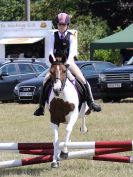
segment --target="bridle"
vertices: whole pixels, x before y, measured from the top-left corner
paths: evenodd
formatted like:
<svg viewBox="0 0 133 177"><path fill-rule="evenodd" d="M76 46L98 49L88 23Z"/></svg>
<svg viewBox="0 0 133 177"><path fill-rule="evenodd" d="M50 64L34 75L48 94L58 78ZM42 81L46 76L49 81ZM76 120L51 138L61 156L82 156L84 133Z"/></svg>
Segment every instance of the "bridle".
<svg viewBox="0 0 133 177"><path fill-rule="evenodd" d="M51 79L51 83L53 88L53 92L54 92L56 96L60 96L59 95L64 89L66 83L67 77L67 68L62 62L58 62L56 61L54 62L53 62L50 70L51 76L50 75ZM61 87L59 89L55 89L54 87L54 83L55 84L59 81L61 83ZM54 71L54 67L55 65L57 69L58 68L57 70L55 69ZM61 74L63 74L63 78L62 79ZM53 72L52 70L53 67ZM57 67L59 66L59 68Z"/></svg>

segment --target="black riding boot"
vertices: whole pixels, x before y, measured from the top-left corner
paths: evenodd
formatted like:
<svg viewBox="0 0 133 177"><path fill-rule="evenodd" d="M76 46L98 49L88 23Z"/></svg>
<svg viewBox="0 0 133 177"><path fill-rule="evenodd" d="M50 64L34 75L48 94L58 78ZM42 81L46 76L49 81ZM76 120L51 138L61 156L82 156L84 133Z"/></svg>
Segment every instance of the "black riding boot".
<svg viewBox="0 0 133 177"><path fill-rule="evenodd" d="M34 113L35 116L39 116L44 115L45 109L44 111L46 100L47 102L48 97L48 93L50 89L50 80L48 80L43 86L41 92L39 100L39 108L37 109L36 110Z"/></svg>
<svg viewBox="0 0 133 177"><path fill-rule="evenodd" d="M44 111L45 103L46 99L45 101L45 93L44 95L45 89L45 84L42 88L39 100L39 109L38 107L34 113L35 116L39 116L44 115Z"/></svg>
<svg viewBox="0 0 133 177"><path fill-rule="evenodd" d="M86 84L88 83L84 84L86 91L86 98L87 104L91 110L98 112L102 111L101 110L101 109L100 105L97 105L97 104L93 102L90 91L88 84Z"/></svg>

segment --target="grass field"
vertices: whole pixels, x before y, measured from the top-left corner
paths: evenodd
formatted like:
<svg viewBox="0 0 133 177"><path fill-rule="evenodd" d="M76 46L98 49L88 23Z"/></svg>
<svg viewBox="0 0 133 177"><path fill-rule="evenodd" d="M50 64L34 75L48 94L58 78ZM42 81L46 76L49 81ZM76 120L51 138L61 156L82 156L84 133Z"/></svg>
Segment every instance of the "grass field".
<svg viewBox="0 0 133 177"><path fill-rule="evenodd" d="M37 117L33 116L33 113L37 106L38 105L32 104L25 104L10 103L6 104L0 104L0 142L43 142L52 141L53 135L50 125L49 118L49 114L47 111L45 116ZM88 134L81 134L79 130L80 126L80 119L76 124L73 130L71 138L72 141L78 141L117 140L133 140L133 101L130 102L101 104L103 110L99 113L93 113L87 117ZM0 170L0 176L3 177L53 177L57 176L64 177L120 177L128 177L133 175L133 164L129 164L106 162L83 160L68 160L60 162L60 169L50 169L50 163L19 167L15 168L3 169ZM26 155L3 152L1 152L0 161L15 159L19 159L32 156ZM64 125L61 125L60 130L60 140L63 140L64 134ZM127 153L121 153L124 154L132 155L131 151Z"/></svg>

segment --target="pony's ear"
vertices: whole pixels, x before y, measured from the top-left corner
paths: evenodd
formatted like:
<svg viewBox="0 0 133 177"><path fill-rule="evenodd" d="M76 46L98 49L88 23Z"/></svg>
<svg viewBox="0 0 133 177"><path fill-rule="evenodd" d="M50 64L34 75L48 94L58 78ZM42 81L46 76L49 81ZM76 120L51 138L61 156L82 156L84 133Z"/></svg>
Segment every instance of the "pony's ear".
<svg viewBox="0 0 133 177"><path fill-rule="evenodd" d="M51 64L54 62L54 57L53 59L52 55L49 55L49 60Z"/></svg>

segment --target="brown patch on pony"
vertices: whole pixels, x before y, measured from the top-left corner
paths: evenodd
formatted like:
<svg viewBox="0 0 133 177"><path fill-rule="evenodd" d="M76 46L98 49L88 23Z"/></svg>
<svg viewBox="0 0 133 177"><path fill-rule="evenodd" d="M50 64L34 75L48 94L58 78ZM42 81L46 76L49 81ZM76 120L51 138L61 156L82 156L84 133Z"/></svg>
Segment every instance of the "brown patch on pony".
<svg viewBox="0 0 133 177"><path fill-rule="evenodd" d="M66 117L65 119L66 115L67 115L72 111L74 110L75 106L74 104L67 102L65 102L61 99L57 98L57 99L55 98L51 101L50 106L51 122L58 125L58 127L60 123L66 123Z"/></svg>

